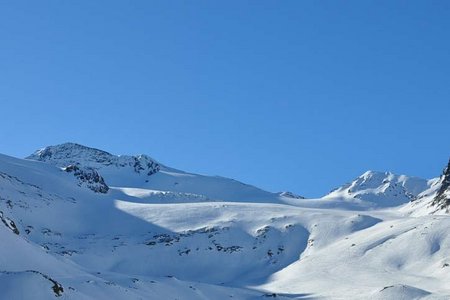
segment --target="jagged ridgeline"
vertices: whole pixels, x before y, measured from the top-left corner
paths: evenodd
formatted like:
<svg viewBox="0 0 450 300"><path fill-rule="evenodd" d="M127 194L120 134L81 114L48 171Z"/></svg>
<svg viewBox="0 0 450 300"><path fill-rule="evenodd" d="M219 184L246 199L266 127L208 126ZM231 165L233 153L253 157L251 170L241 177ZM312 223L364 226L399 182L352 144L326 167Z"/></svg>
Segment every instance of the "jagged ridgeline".
<svg viewBox="0 0 450 300"><path fill-rule="evenodd" d="M282 299L450 299L449 274L448 269L450 265L449 165L440 177L425 179L386 172L369 171L321 198L307 199L293 192L274 193L228 178L195 174L168 167L145 155L118 155L73 143L42 148L24 160L0 154L0 299L94 299L98 300L115 299L175 299L186 300L209 299L238 299L251 300L271 298Z"/></svg>
<svg viewBox="0 0 450 300"><path fill-rule="evenodd" d="M100 169L111 166L118 167L128 167L134 169L135 172L140 174L143 173L149 176L159 171L161 166L153 159L146 155L139 155L135 156L121 155L122 156L113 155L105 151L88 147L74 143L66 143L59 145L46 147L37 151L33 154L27 157L27 159L49 162L60 167L67 167L71 165L81 165L85 167L89 167L95 169Z"/></svg>
<svg viewBox="0 0 450 300"><path fill-rule="evenodd" d="M27 157L27 159L36 160L53 164L62 168L67 172L73 174L78 180L78 186L85 186L94 191L100 193L107 193L109 188L107 183L100 173L105 172L109 172L104 169L119 168L126 168L131 170L140 175L150 176L156 173L160 170L160 165L153 159L145 155L129 156L117 156L101 150L84 146L74 143L67 143L59 145L46 147L37 151L33 154Z"/></svg>

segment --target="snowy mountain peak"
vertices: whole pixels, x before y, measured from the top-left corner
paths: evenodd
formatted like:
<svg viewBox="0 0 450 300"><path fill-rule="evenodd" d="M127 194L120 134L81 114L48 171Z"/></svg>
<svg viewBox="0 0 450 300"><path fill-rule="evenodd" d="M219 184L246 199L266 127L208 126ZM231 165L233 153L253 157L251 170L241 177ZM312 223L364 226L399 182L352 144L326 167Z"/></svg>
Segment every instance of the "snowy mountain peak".
<svg viewBox="0 0 450 300"><path fill-rule="evenodd" d="M78 164L81 162L87 162L106 163L112 159L113 155L105 151L89 147L74 143L69 142L53 146L48 146L44 148L38 150L26 158L29 159L43 161L50 161L58 165L63 164L64 167L71 164Z"/></svg>
<svg viewBox="0 0 450 300"><path fill-rule="evenodd" d="M352 201L362 202L366 205L371 206L397 206L408 202L414 199L419 194L428 188L427 180L419 178L402 175L398 175L388 172L367 171L350 183L334 190L323 198L343 198Z"/></svg>
<svg viewBox="0 0 450 300"><path fill-rule="evenodd" d="M128 156L129 155L117 156L105 151L70 142L63 144L42 148L26 158L28 159L46 162L50 163L59 167L66 167L72 165L78 165L83 167L87 167L95 169L102 169L106 167L125 167L132 168L137 173L144 173L148 175L152 175L160 170L160 165L150 157L146 155Z"/></svg>
<svg viewBox="0 0 450 300"><path fill-rule="evenodd" d="M363 173L360 177L369 178L375 176L381 176L388 175L392 175L392 173L390 172L383 172L371 170L367 170L367 171Z"/></svg>
<svg viewBox="0 0 450 300"><path fill-rule="evenodd" d="M381 183L390 181L395 178L394 174L390 172L382 172L369 170L364 173L360 176L357 178L360 179L360 185L369 184L373 184L377 185Z"/></svg>

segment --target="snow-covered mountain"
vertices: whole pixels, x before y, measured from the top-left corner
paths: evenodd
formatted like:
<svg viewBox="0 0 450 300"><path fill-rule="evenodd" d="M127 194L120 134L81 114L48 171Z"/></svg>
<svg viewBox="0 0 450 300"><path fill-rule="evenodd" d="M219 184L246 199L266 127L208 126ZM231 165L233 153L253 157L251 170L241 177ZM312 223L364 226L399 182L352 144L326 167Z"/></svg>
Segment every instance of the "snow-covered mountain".
<svg viewBox="0 0 450 300"><path fill-rule="evenodd" d="M348 184L319 199L307 199L290 192L272 193L231 179L194 174L167 167L146 155L122 156L72 143L40 149L25 160L0 154L0 299L176 299L350 299L449 299L450 261L450 217L446 212L449 200L449 166L441 177L429 180L388 173L367 172Z"/></svg>
<svg viewBox="0 0 450 300"><path fill-rule="evenodd" d="M40 161L64 168L75 165L82 169L94 170L100 174L108 187L114 187L111 192L132 196L136 195L141 201L150 202L155 201L160 202L162 197L166 203L172 200L177 202L185 200L191 202L196 199L198 201L267 202L277 202L279 194L267 192L252 186L227 178L215 176L206 176L189 173L164 166L148 156L143 154L134 156L125 155L121 156L113 155L107 152L72 143L68 143L40 149L26 159Z"/></svg>
<svg viewBox="0 0 450 300"><path fill-rule="evenodd" d="M341 187L336 189L328 194L324 198L334 199L338 198L368 207L388 207L401 205L413 200L422 192L429 188L429 184L427 180L415 177L411 177L403 175L396 175L389 172L382 172L368 171L363 174L351 182Z"/></svg>
<svg viewBox="0 0 450 300"><path fill-rule="evenodd" d="M118 169L122 168L128 171L131 170L138 174L143 174L149 176L160 171L160 165L154 160L147 155L127 156L117 156L101 150L84 146L74 143L67 143L59 145L46 147L37 151L26 158L50 163L60 167L66 167L70 165L78 165L91 168L98 170L111 169Z"/></svg>

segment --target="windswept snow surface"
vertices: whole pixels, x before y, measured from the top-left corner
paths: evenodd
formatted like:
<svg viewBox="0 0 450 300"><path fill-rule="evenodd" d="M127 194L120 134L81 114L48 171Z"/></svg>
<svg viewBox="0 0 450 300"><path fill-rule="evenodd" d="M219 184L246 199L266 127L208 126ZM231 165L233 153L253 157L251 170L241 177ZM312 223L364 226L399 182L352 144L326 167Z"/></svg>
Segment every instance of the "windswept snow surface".
<svg viewBox="0 0 450 300"><path fill-rule="evenodd" d="M321 199L305 199L290 192L272 193L226 178L192 174L167 167L145 155L133 156L115 156L106 152L71 143L41 149L26 160L0 155L0 299L186 299L331 299L450 299L450 217L442 210L433 209L434 196L445 187L445 179L425 180L386 173L367 172L353 182L338 189ZM84 172L67 172L67 166L75 166ZM109 189L96 189L103 182Z"/></svg>

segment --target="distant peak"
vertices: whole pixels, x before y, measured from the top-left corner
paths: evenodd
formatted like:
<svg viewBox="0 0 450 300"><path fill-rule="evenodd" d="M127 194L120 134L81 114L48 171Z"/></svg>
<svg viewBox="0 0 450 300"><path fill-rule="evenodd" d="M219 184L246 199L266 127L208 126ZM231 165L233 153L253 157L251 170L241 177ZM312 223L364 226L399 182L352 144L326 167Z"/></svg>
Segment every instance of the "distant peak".
<svg viewBox="0 0 450 300"><path fill-rule="evenodd" d="M71 142L67 142L65 143L54 145L48 146L42 149L56 149L60 150L69 149L76 149L90 151L97 151L110 154L111 153L106 152L106 151L91 147L83 145L78 143Z"/></svg>
<svg viewBox="0 0 450 300"><path fill-rule="evenodd" d="M69 147L86 148L90 148L92 147L85 146L78 143L70 142L64 142L66 143L57 144L59 145L47 146L48 147Z"/></svg>
<svg viewBox="0 0 450 300"><path fill-rule="evenodd" d="M363 174L358 177L360 178L364 178L381 177L394 176L396 175L391 172L386 172L379 171L369 170L363 173Z"/></svg>
<svg viewBox="0 0 450 300"><path fill-rule="evenodd" d="M324 197L331 198L336 197L348 199L355 199L382 206L390 206L399 205L410 201L417 197L422 192L428 188L427 180L415 177L411 177L404 175L397 175L391 172L383 172L368 170L351 182L344 185L332 191Z"/></svg>
<svg viewBox="0 0 450 300"><path fill-rule="evenodd" d="M31 155L26 158L31 158L31 159L36 156L43 157L50 156L54 153L61 152L69 153L67 152L96 152L101 153L105 155L113 155L103 150L102 150L86 146L76 143L71 142L67 142L61 144L49 146L40 149L36 151Z"/></svg>
<svg viewBox="0 0 450 300"><path fill-rule="evenodd" d="M71 142L59 144L60 145L48 146L38 150L26 158L27 159L45 162L61 167L66 167L70 165L78 165L98 169L110 166L121 167L129 167L133 168L135 172L139 173L144 172L149 175L153 174L159 171L161 165L147 155L142 154L137 156L123 155L118 156L105 151Z"/></svg>
<svg viewBox="0 0 450 300"><path fill-rule="evenodd" d="M45 147L36 151L25 159L29 159L43 161L67 160L74 159L84 159L87 157L95 157L100 160L105 160L113 156L113 155L105 151L71 142ZM75 161L70 161L69 164L78 163Z"/></svg>

